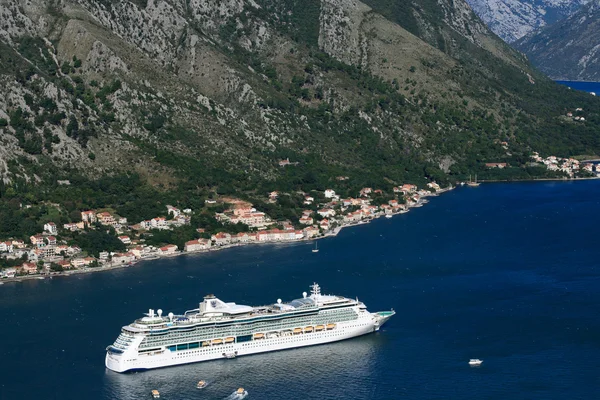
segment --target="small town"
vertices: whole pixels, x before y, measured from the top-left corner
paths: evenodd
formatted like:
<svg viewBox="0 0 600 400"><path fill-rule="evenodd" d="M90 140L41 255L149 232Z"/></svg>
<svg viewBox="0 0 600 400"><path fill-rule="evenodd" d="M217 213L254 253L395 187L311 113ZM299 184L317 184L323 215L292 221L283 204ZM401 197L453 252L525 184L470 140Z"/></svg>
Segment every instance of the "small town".
<svg viewBox="0 0 600 400"><path fill-rule="evenodd" d="M550 171L557 171L566 174L569 178L573 178L578 173L586 174L589 176L600 176L600 164L594 164L590 162L581 162L572 158L562 158L554 156L550 156L543 158L535 151L530 157L539 165L543 165Z"/></svg>
<svg viewBox="0 0 600 400"><path fill-rule="evenodd" d="M194 210L167 205L164 215L131 224L124 218L105 210L81 210L80 221L67 223L60 226L53 222L44 223L43 231L28 238L29 242L19 239L5 239L0 242L0 257L13 265L0 270L0 278L5 279L43 278L47 276L62 275L131 266L140 261L222 249L234 246L256 243L280 243L316 239L335 235L344 227L365 223L380 217L387 217L408 212L411 207L419 207L427 202L426 197L435 196L453 187L442 189L436 182L430 182L423 190L412 184L406 184L393 188L393 193L385 194L381 189L362 188L355 198L340 198L333 189L327 189L321 193L303 194L305 208L295 227L290 220L275 221L246 201L233 198L206 200L207 206L222 204L226 206L224 212L214 212L214 218L224 226L234 224L246 226L247 231L232 234L224 231L209 233L202 227L195 227L197 238L186 242L183 246L167 243L157 246L146 243L153 233L190 225ZM124 250L119 252L104 250L98 252L97 256L85 251L65 238L74 233L89 233L94 231L105 232L115 236ZM270 192L267 201L273 203L286 193ZM349 177L338 177L339 181Z"/></svg>

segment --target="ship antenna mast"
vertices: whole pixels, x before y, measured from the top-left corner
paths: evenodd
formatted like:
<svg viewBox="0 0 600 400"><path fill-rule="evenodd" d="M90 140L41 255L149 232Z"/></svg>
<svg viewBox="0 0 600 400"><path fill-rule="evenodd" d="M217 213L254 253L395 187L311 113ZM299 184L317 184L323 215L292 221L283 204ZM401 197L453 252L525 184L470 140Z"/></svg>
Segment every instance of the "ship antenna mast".
<svg viewBox="0 0 600 400"><path fill-rule="evenodd" d="M313 283L313 284L311 287L311 291L312 297L316 299L318 297L321 295L320 288L320 287L317 283Z"/></svg>

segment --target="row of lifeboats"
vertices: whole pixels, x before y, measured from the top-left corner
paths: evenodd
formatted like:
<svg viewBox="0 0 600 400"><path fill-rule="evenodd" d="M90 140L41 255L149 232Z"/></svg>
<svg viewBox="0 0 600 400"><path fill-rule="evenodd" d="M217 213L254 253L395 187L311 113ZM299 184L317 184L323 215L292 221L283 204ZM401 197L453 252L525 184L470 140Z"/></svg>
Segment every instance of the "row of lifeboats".
<svg viewBox="0 0 600 400"><path fill-rule="evenodd" d="M203 347L214 345L227 344L232 343L236 340L235 339L234 337L228 337L224 339L215 339L208 341L201 342Z"/></svg>
<svg viewBox="0 0 600 400"><path fill-rule="evenodd" d="M291 333L295 334L309 333L316 332L320 332L324 330L332 330L337 326L334 324L329 324L325 325L308 326L303 328L298 327L293 329ZM265 339L265 333L256 333L253 335L253 339L256 340Z"/></svg>
<svg viewBox="0 0 600 400"><path fill-rule="evenodd" d="M325 325L308 326L303 328L294 328L292 332L294 334L309 333L316 332L320 332L324 330L332 330L337 326L334 324L327 324ZM224 339L215 339L202 342L202 346L205 347L215 345L228 344L236 342L234 337L228 337ZM252 338L255 340L265 339L266 337L264 333L255 333Z"/></svg>

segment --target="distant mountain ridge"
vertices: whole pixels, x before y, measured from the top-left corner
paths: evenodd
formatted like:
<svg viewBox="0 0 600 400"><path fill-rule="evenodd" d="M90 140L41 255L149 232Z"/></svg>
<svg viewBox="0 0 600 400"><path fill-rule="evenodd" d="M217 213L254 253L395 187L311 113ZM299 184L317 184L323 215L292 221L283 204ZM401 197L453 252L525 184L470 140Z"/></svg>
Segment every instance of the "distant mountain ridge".
<svg viewBox="0 0 600 400"><path fill-rule="evenodd" d="M558 22L526 37L514 43L515 47L524 52L530 59L535 66L552 78L558 80L574 80L600 82L600 0L594 0L566 19Z"/></svg>
<svg viewBox="0 0 600 400"><path fill-rule="evenodd" d="M488 26L491 30L508 43L513 42L540 28L550 25L571 15L591 0L466 0L475 12Z"/></svg>

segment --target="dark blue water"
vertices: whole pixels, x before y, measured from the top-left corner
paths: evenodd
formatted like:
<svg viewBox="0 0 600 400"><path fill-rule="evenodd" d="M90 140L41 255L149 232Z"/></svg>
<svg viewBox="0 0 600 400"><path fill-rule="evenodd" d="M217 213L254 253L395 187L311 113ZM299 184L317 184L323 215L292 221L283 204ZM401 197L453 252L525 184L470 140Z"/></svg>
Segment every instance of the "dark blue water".
<svg viewBox="0 0 600 400"><path fill-rule="evenodd" d="M555 81L558 83L572 88L578 90L589 92L593 92L600 96L600 82L595 82L573 81Z"/></svg>
<svg viewBox="0 0 600 400"><path fill-rule="evenodd" d="M462 188L431 200L430 204L406 214L342 231L338 237L321 241L319 253L311 253L311 243L246 247L216 253L150 262L127 269L41 281L0 285L0 399L145 399L151 389L159 389L162 399L225 399L240 385L249 391L248 399L588 399L600 397L600 234L600 181L566 183L484 184L478 188ZM122 375L104 369L104 348L118 336L119 328L150 308L181 312L194 307L204 294L214 293L224 300L250 304L262 304L300 296L314 280L320 283L325 292L357 296L373 311L393 308L398 312L379 333L327 345ZM481 368L469 368L467 360L474 357L484 359ZM201 392L194 388L199 379L207 379L211 384Z"/></svg>

